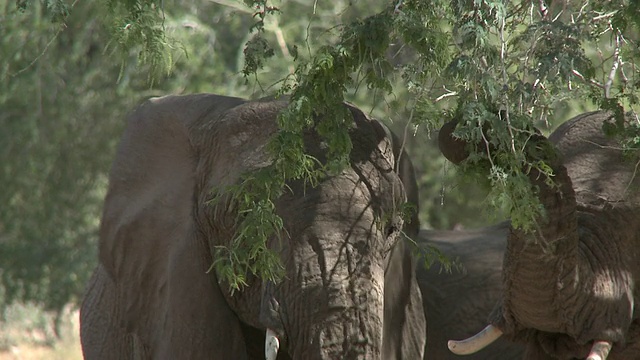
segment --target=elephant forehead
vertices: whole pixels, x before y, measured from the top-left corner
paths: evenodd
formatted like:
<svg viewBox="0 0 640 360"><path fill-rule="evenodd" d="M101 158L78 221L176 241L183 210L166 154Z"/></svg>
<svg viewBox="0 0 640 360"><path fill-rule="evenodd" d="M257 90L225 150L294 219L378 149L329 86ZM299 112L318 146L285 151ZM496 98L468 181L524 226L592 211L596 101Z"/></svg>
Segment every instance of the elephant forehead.
<svg viewBox="0 0 640 360"><path fill-rule="evenodd" d="M350 278L355 281L354 277L366 277L370 286L374 278L380 281L384 276L384 252L387 248L384 242L384 238L378 229L371 227L357 226L349 231L345 227L336 226L335 222L318 220L312 225L295 232L289 232L293 246L289 247L282 253L286 268L297 276L289 278L297 282L301 282L305 284L320 282L333 291L344 292Z"/></svg>
<svg viewBox="0 0 640 360"><path fill-rule="evenodd" d="M370 206L371 198L365 186L355 177L345 177L341 176L327 179L314 188L308 188L299 182L290 186L291 191L286 193L278 202L278 207L285 220L291 225L306 227L318 219L331 220L345 223L352 223L355 219L364 217L368 220L372 218Z"/></svg>
<svg viewBox="0 0 640 360"><path fill-rule="evenodd" d="M385 174L369 163L346 169L339 175L328 178L321 182L315 189L307 190L304 199L309 206L328 206L336 216L342 216L350 214L355 211L362 212L366 210L376 214L392 211L398 207L404 200L404 192L400 180L392 171Z"/></svg>

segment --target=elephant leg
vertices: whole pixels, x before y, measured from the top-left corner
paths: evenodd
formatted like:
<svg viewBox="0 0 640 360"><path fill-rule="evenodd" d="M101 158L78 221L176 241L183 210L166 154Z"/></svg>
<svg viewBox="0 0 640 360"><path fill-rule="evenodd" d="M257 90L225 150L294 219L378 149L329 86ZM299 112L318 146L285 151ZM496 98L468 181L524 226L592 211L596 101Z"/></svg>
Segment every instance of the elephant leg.
<svg viewBox="0 0 640 360"><path fill-rule="evenodd" d="M141 342L132 334L127 334L125 330L118 325L117 317L120 311L117 307L115 285L103 267L99 265L94 272L88 286L80 312L80 330L82 350L85 359L99 360L104 359L112 359L135 360L148 358L147 352Z"/></svg>

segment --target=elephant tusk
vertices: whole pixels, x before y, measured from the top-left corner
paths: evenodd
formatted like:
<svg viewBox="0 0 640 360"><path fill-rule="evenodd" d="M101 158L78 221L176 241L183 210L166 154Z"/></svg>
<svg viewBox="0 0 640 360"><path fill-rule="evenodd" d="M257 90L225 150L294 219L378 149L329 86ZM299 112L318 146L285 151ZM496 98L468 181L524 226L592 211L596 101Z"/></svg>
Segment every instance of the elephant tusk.
<svg viewBox="0 0 640 360"><path fill-rule="evenodd" d="M612 343L608 341L595 341L588 356L586 360L606 360L610 351L612 347Z"/></svg>
<svg viewBox="0 0 640 360"><path fill-rule="evenodd" d="M448 347L451 352L458 355L467 355L472 354L484 348L492 343L496 340L503 334L501 330L491 325L489 325L477 334L467 339L458 341L452 340L448 341Z"/></svg>
<svg viewBox="0 0 640 360"><path fill-rule="evenodd" d="M275 332L271 329L267 328L266 332L265 345L265 360L276 360L277 355L279 348L279 341L277 337Z"/></svg>

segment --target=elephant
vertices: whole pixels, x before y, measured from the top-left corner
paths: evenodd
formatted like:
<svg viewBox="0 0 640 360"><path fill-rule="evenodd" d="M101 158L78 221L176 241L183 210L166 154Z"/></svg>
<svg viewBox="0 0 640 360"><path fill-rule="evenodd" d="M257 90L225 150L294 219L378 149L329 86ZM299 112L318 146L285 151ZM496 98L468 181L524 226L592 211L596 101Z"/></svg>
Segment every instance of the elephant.
<svg viewBox="0 0 640 360"><path fill-rule="evenodd" d="M491 313L488 326L469 339L451 341L448 346L457 354L472 353L501 336L524 343L526 347L523 359L619 359L628 360L640 358L640 313L634 308L640 294L635 284L640 280L640 204L639 181L636 175L638 161L637 154L625 155L615 139L604 135L603 126L613 118L611 112L597 111L579 115L561 125L548 138L533 130L524 151L529 162L544 160L553 172L552 183L534 167L523 168L546 214L536 216L534 230L528 231L513 226L509 228L502 272L503 292ZM454 163L460 163L469 155L471 147L490 150L492 145L469 144L452 133L459 124L454 120L440 128L439 146L442 153ZM491 142L492 128L488 127L482 129L487 139Z"/></svg>
<svg viewBox="0 0 640 360"><path fill-rule="evenodd" d="M327 172L314 187L302 179L288 181L283 195L275 200L275 210L284 223L281 235L269 238L266 246L278 256L285 272L279 283L248 274L245 287L232 291L215 270L209 271L219 246L229 246L236 232L239 216L237 203L225 191L248 175L272 163L267 147L278 130L276 118L289 104L287 97L250 100L211 94L170 95L147 100L130 114L113 163L99 231L99 262L88 285L81 307L81 345L86 359L419 359L423 357L426 328L421 295L415 276L415 257L400 232L417 233L419 226L416 213L408 225L402 217L405 200L417 203L417 187L410 161L384 125L346 102L343 106L353 119L348 131L353 147L349 166L339 172ZM306 152L322 162L327 162L327 145L314 128L324 118L318 114L303 135Z"/></svg>
<svg viewBox="0 0 640 360"><path fill-rule="evenodd" d="M454 263L449 272L445 271L441 266L433 265L428 268L418 265L417 272L417 280L422 293L427 325L427 339L424 360L453 360L461 358L449 351L446 340L464 338L473 335L473 331L486 323L488 315L502 294L501 269L508 231L509 221L484 228L467 230L421 230L417 241L419 247L434 246ZM473 360L511 360L521 358L524 351L523 345L501 338L480 351L465 358Z"/></svg>

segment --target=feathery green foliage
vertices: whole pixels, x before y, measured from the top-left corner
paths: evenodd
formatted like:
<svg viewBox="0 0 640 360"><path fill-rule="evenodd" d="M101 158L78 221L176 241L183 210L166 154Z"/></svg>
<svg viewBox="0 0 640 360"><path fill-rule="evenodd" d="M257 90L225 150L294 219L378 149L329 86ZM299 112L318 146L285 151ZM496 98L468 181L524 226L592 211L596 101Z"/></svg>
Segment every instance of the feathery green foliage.
<svg viewBox="0 0 640 360"><path fill-rule="evenodd" d="M368 88L392 92L393 88L389 79L394 71L385 55L391 41L400 39L414 52L416 61L403 67L403 78L415 99L418 111L430 114L429 102L450 96L447 106L449 119L458 117L461 125L455 135L472 143L482 144L487 151L474 152L463 169L487 178L491 189L489 203L508 212L514 226L530 230L544 211L524 171L533 167L552 180L554 174L542 159L532 159L526 155L527 142L535 133L536 119L546 121L558 103L576 96L607 100L598 102L604 109L617 109L623 101L633 107L637 81L630 84L623 70L630 72L634 79L639 75L636 67L620 60L620 55L627 47L637 51L637 41L623 35L628 23L618 20L619 14L636 11L635 5L623 2L608 4L571 3L561 9L550 7L543 1L525 3L513 1L455 1L441 6L415 1L399 1L382 12L344 27L338 43L319 49L310 62L298 64L293 81L283 88L292 94L292 105L280 118L281 133L275 138L276 149L298 148L293 158L282 152L273 152L275 166L285 164L292 169L281 168L275 177L284 183L295 170L304 168L300 133L311 125L311 111L325 115L316 127L330 145L329 169L334 171L344 166L350 147L344 126L344 115L338 111L345 92L357 84L353 76L361 75ZM597 71L608 67L606 58L597 64L586 54L584 43L598 44L608 34L616 39L610 71ZM624 78L621 85L613 88L618 67ZM438 96L432 85L440 83L447 92ZM443 33L442 28L452 28L450 34ZM595 79L597 75L605 77L600 83ZM444 75L445 79L433 80L437 75ZM630 36L638 36L635 28Z"/></svg>
<svg viewBox="0 0 640 360"><path fill-rule="evenodd" d="M367 90L389 94L396 89L391 80L399 73L413 102L412 121L435 129L438 125L434 114L444 110L443 120L458 118L461 124L455 135L492 150L488 153L473 153L464 168L467 172L486 178L491 190L488 203L507 210L514 226L530 228L543 211L523 169L534 167L551 179L553 175L544 162L532 162L525 154L526 145L536 124L545 123L559 104L576 97L593 98L603 108L612 109L624 105L634 107L638 72L632 61L621 61L622 56L637 56L637 29L632 18L637 6L623 1L600 4L571 2L562 7L544 2L486 1L421 2L408 0L390 3L383 11L342 26L337 40L316 50L308 59L295 56L295 70L282 83L280 92L290 94L291 105L279 118L280 130L270 146L273 162L265 176L246 176L243 189L257 189L263 186L271 191L236 192L236 196L242 198L240 212L244 215L237 238L222 259L216 266L219 272L229 267L224 278L234 286L233 276L247 271L274 280L273 262L264 244L266 239L281 231L281 223L273 213L273 203L288 180L303 178L315 183L323 173L338 171L346 165L351 147L347 131L350 120L342 104L347 93L364 85ZM257 21L251 29L255 34L245 47L244 76L255 76L275 53L265 35L265 19L282 12L265 0L244 2L251 8ZM313 124L329 145L328 163L322 167L305 155L301 134ZM388 55L390 43L399 42L410 61L393 65ZM607 51L613 54L609 58L603 55L598 59L587 53L585 44L592 44L602 54ZM602 41L608 36L615 39L615 46L608 46ZM257 234L245 230L257 227L264 229ZM240 250L252 243L246 251Z"/></svg>
<svg viewBox="0 0 640 360"><path fill-rule="evenodd" d="M620 61L619 54L626 49L638 49L637 28L630 32L628 39L614 19L634 6L624 2L611 2L606 5L577 2L569 2L562 8L550 6L545 2L476 1L471 5L467 2L453 2L453 33L457 54L447 69L449 76L454 80L449 89L457 95L456 107L450 116L459 118L463 126L454 134L473 143L480 143L489 153L477 153L467 161L466 171L488 177L491 186L490 203L506 208L514 226L530 229L538 217L543 215L543 211L523 170L533 167L552 179L551 169L543 162L531 162L526 155L527 142L536 130L532 127L550 118L558 104L574 97L594 99L602 109L611 110L621 108L623 103L632 108L636 105L633 93L638 88L626 79L625 73L637 79L640 74L631 62ZM595 59L586 54L590 43L601 52L609 51L611 58ZM609 36L616 39L613 48L602 49L602 41ZM480 165L489 160L489 169Z"/></svg>
<svg viewBox="0 0 640 360"><path fill-rule="evenodd" d="M246 174L241 183L227 192L236 201L241 217L236 236L229 248L220 248L216 271L234 288L241 288L249 272L274 281L282 272L276 257L267 249L265 240L281 233L282 222L273 212L274 202L290 179L305 179L312 184L347 165L351 146L347 131L351 119L341 104L346 98L372 108L372 112L395 118L409 118L404 132L419 134L414 160L426 169L439 160L425 159L428 131L455 117L461 121L455 135L492 149L489 154L474 151L464 167L465 174L474 174L492 189L486 202L507 211L514 225L528 228L543 211L522 169L534 167L554 179L544 162L531 162L524 152L534 127L549 126L571 105L592 102L591 106L613 111L617 117L605 130L620 137L625 147L637 153L640 142L637 117L622 121L622 113L638 109L640 17L637 1L621 0L603 2L571 1L443 0L345 1L302 3L294 1L219 0L173 4L155 0L110 0L105 7L82 5L77 1L45 0L34 2L23 0L2 6L0 51L10 60L2 64L1 104L11 112L0 112L0 119L15 129L9 154L21 154L14 140L19 138L44 161L7 162L0 184L11 183L14 190L4 203L21 204L4 211L0 223L0 238L9 238L13 253L27 254L33 243L18 249L19 239L37 239L56 227L65 233L59 238L75 239L95 237L97 200L78 211L82 215L48 219L35 211L43 198L49 200L42 209L49 209L57 203L77 203L78 196L59 196L55 193L83 171L71 169L55 186L37 188L34 174L56 173L52 154L63 154L65 125L83 135L93 128L78 121L68 124L60 119L79 119L83 110L89 116L107 118L122 116L120 111L104 116L105 109L129 108L132 97L142 98L149 83L140 80L135 68L163 92L208 91L247 96L258 90L274 91L291 96L290 106L278 118L280 130L269 147L274 164L257 173ZM3 268L4 283L43 283L31 289L54 288L62 278L45 276L59 264L79 261L62 257L33 272L25 268L15 271ZM329 145L328 163L322 165L304 153L301 133L314 125ZM100 170L90 171L81 194L94 194L91 185L104 179L104 165L100 159ZM97 143L88 153L101 159L113 149L113 137ZM34 263L45 263L50 251L70 243L52 243ZM9 285L10 293L36 294L17 286ZM16 208L25 208L27 221L18 221ZM63 96L66 82L77 90L73 95ZM101 122L105 134L120 129ZM444 213L439 206L430 205L432 215ZM115 89L116 97L105 96L103 88ZM76 12L87 20L68 21ZM81 272L76 268L68 270L69 279ZM38 114L35 104L49 104ZM42 134L48 134L52 142L42 141ZM34 169L30 173L18 171L27 167ZM35 37L39 43L24 42ZM112 35L103 35L107 27Z"/></svg>

